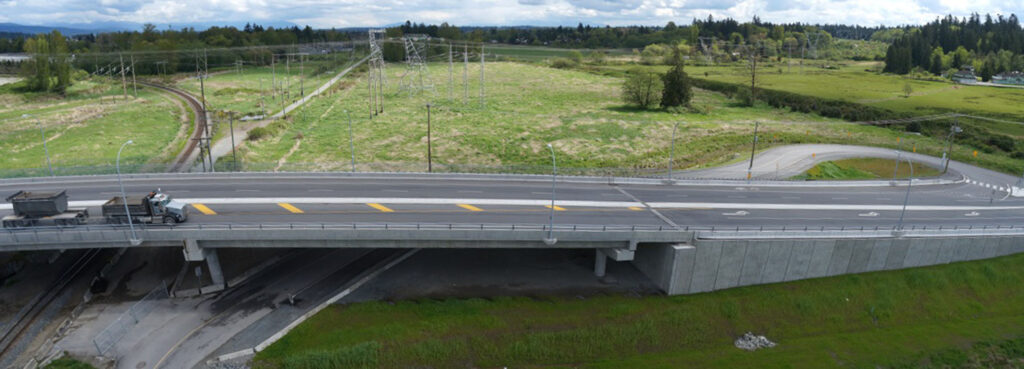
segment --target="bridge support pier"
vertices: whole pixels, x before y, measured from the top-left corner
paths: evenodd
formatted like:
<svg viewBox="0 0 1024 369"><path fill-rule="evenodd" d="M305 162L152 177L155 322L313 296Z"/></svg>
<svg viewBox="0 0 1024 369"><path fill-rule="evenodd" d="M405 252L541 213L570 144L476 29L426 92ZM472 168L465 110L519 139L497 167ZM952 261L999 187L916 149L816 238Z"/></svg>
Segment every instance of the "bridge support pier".
<svg viewBox="0 0 1024 369"><path fill-rule="evenodd" d="M219 257L215 248L201 248L196 240L185 240L183 252L186 261L205 261L210 274L211 282L211 286L202 288L200 292L207 293L223 290L226 286L223 272L219 261Z"/></svg>
<svg viewBox="0 0 1024 369"><path fill-rule="evenodd" d="M595 261L594 272L595 276L601 278L605 276L606 272L606 266L608 257L602 249L596 249L595 252Z"/></svg>

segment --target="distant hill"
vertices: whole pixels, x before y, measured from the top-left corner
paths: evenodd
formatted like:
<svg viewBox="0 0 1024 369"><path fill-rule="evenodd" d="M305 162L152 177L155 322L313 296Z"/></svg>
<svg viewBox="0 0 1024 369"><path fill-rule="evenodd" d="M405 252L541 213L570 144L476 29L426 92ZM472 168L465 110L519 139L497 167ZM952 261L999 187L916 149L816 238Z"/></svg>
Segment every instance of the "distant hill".
<svg viewBox="0 0 1024 369"><path fill-rule="evenodd" d="M0 33L19 34L27 34L32 35L42 33L48 33L55 29L66 35L75 35L92 33L96 31L93 31L68 27L38 26L24 25L12 23L0 23Z"/></svg>
<svg viewBox="0 0 1024 369"><path fill-rule="evenodd" d="M57 30L66 35L71 36L86 34L127 31L141 31L144 25L140 23L126 22L99 22L95 23L40 25L25 25L13 23L0 23L0 37L21 37L16 35L2 35L6 34L25 34L32 35L42 33L47 33L53 30ZM241 29L247 22L199 22L172 24L157 24L157 29L161 30L172 29L193 28L202 31L215 26L220 27L232 26ZM255 24L260 24L265 27L286 28L297 26L293 23L284 21L274 22L248 22Z"/></svg>

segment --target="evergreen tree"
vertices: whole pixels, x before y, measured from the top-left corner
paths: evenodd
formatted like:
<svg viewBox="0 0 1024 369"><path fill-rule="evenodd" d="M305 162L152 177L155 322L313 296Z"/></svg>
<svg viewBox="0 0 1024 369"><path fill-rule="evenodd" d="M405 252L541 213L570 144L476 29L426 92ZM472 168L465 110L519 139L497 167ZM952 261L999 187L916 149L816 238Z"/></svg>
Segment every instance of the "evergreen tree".
<svg viewBox="0 0 1024 369"><path fill-rule="evenodd" d="M672 58L673 66L667 73L662 76L663 90L660 105L665 108L683 106L688 106L692 98L692 90L689 78L684 69L684 65L681 51L677 47Z"/></svg>

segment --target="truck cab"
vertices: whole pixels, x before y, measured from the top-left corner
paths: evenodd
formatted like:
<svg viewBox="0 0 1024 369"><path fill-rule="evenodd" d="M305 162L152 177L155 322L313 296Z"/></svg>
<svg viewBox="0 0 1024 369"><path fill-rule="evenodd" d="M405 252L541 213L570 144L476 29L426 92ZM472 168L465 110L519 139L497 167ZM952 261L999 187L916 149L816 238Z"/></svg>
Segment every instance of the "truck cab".
<svg viewBox="0 0 1024 369"><path fill-rule="evenodd" d="M164 219L166 224L168 217L173 218L174 223L179 223L187 221L188 216L188 212L186 204L182 202L174 200L172 196L164 193L159 188L158 190L151 193L148 199L154 219Z"/></svg>

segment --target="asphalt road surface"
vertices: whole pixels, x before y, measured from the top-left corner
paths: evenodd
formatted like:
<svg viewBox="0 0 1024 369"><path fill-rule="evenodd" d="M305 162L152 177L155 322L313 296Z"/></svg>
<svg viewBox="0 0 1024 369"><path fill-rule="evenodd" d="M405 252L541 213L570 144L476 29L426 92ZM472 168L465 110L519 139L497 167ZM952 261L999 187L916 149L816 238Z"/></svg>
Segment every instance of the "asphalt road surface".
<svg viewBox="0 0 1024 369"><path fill-rule="evenodd" d="M234 175L221 173L217 174L158 175L124 180L128 193L143 193L159 188L192 205L190 224L323 223L484 223L547 224L552 185L546 176L512 176L498 180L471 176L443 175L323 174L280 173ZM741 181L678 185L638 184L616 185L560 181L556 186L555 224L667 225L666 219L680 226L802 226L891 227L899 217L906 194L905 181L896 186L816 186L801 182L746 183ZM955 162L949 166L957 181L936 185L915 184L911 189L906 216L906 225L982 226L1018 224L1024 200L1010 196L1015 177ZM42 179L0 181L0 195L23 189L40 191L67 189L73 204L89 206L94 222L99 221L100 203L119 194L115 176ZM834 145L800 145L769 150L759 156L764 166L774 167L773 162L785 162L786 171L795 172L810 165L805 154L813 150L818 161L843 157L896 154L890 150ZM937 166L941 159L904 153L913 160ZM736 165L712 174L736 174ZM9 213L10 204L0 204L0 214Z"/></svg>

